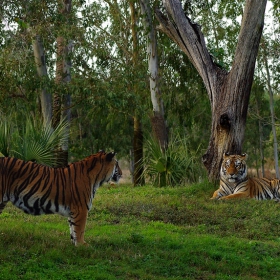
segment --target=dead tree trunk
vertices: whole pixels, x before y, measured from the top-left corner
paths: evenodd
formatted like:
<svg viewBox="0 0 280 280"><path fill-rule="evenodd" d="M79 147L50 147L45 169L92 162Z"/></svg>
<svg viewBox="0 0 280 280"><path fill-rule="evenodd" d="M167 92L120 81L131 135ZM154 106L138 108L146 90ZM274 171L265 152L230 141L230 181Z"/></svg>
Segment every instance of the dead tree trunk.
<svg viewBox="0 0 280 280"><path fill-rule="evenodd" d="M235 153L241 153L244 136L248 105L253 78L255 63L264 22L264 14L267 0L247 0L245 6L237 45L234 59L230 73L216 65L213 61L206 47L204 37L198 25L191 22L189 18L184 15L180 0L163 0L168 17L164 15L159 11L155 12L160 23L159 29L168 35L171 39L175 41L188 57L202 78L206 88L211 105L212 115L212 121L211 134L208 148L206 152L203 156L203 162L208 172L208 176L210 180L214 180L218 179L221 160L224 152Z"/></svg>

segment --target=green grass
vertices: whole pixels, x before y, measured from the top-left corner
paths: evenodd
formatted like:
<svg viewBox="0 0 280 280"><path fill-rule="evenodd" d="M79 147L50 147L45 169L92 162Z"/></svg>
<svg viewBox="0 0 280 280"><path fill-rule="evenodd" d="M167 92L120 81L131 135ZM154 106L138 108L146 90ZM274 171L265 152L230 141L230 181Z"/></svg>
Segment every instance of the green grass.
<svg viewBox="0 0 280 280"><path fill-rule="evenodd" d="M67 219L57 215L40 216L35 217L25 214L9 204L0 217L0 279L101 279L222 279L280 279L280 204L272 201L237 200L231 201L213 201L209 199L215 187L205 182L191 186L168 188L156 188L151 186L137 187L119 185L117 188L110 188L106 185L98 190L93 207L89 215L85 238L91 246L75 248L70 241Z"/></svg>

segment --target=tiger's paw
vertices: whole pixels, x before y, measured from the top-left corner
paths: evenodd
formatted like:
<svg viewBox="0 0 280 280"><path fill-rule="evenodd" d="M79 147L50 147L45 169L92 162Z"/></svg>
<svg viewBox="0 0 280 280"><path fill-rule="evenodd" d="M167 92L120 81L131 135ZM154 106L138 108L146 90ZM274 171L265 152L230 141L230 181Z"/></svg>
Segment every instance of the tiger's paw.
<svg viewBox="0 0 280 280"><path fill-rule="evenodd" d="M74 245L77 247L86 246L84 247L89 247L89 244L84 241L83 242L77 243Z"/></svg>
<svg viewBox="0 0 280 280"><path fill-rule="evenodd" d="M110 190L112 188L117 188L117 184L111 181L109 181L108 184L108 189Z"/></svg>
<svg viewBox="0 0 280 280"><path fill-rule="evenodd" d="M218 200L222 197L218 196L213 196L209 199L212 200Z"/></svg>

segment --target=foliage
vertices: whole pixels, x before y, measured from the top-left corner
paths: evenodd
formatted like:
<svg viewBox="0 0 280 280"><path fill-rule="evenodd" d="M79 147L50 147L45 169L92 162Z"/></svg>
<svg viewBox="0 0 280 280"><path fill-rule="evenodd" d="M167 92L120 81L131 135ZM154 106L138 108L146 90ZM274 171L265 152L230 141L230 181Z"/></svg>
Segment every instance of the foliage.
<svg viewBox="0 0 280 280"><path fill-rule="evenodd" d="M11 134L10 131L10 127L8 121L5 119L4 118L2 122L0 122L0 149L1 155L8 156L9 152L9 146Z"/></svg>
<svg viewBox="0 0 280 280"><path fill-rule="evenodd" d="M151 181L153 185L159 186L161 187L166 185L171 186L179 185L186 182L193 182L198 180L203 173L201 170L201 165L197 162L199 162L199 157L197 152L193 152L189 149L188 144L186 138L180 138L179 135L171 138L167 150L163 151L160 146L159 142L153 138L146 141L145 154L142 164L144 171L143 176L148 177L149 181Z"/></svg>
<svg viewBox="0 0 280 280"><path fill-rule="evenodd" d="M278 202L270 201L241 200L229 201L214 201L209 199L216 187L206 182L194 185L172 188L156 188L152 186L135 187L120 184L116 189L105 185L99 189L93 203L93 208L89 215L85 237L90 246L76 248L71 243L66 218L56 215L35 216L27 215L9 204L0 216L0 254L1 268L0 279L103 279L158 279L170 279L189 280L202 279L217 280L260 279L264 280L279 279L280 275L279 246L280 215Z"/></svg>
<svg viewBox="0 0 280 280"><path fill-rule="evenodd" d="M187 140L189 149L193 151L194 153L202 148L207 146L211 128L211 110L210 105L205 88L202 83L201 79L195 69L187 58L187 57L180 53L175 49L170 48L168 55L162 67L164 68L164 80L169 82L163 85L164 93L165 93L163 97L166 111L167 121L171 136L172 135L179 134Z"/></svg>
<svg viewBox="0 0 280 280"><path fill-rule="evenodd" d="M262 163L260 157L261 149L263 149L266 158L268 157L268 153L265 149L268 145L269 136L271 129L271 119L270 115L268 97L265 90L265 87L256 76L252 89L248 111L248 117L247 117L245 138L246 140L243 146L243 152L248 153L248 165L252 168L260 168ZM258 135L258 137L255 136Z"/></svg>
<svg viewBox="0 0 280 280"><path fill-rule="evenodd" d="M65 135L64 131L68 123L62 121L55 129L52 129L51 125L43 126L42 123L37 122L27 117L24 127L12 127L12 125L6 121L0 123L0 151L6 156L14 156L21 159L35 161L35 162L49 166L57 166L59 163L59 159L55 156L57 147L65 141Z"/></svg>
<svg viewBox="0 0 280 280"><path fill-rule="evenodd" d="M236 46L240 25L240 19L242 15L244 6L244 1L240 0L230 1L225 0L213 1L192 1L186 0L184 7L186 11L194 21L200 25L203 33L207 39L207 45L212 57L213 61L228 71L234 55L234 50Z"/></svg>
<svg viewBox="0 0 280 280"><path fill-rule="evenodd" d="M67 23L60 15L57 1L27 1L3 0L0 9L2 21L0 27L0 111L5 115L9 114L8 123L23 128L26 112L33 117L38 116L40 111L38 96L40 89L46 85L50 93L66 91L71 94L72 101L71 108L72 115L70 143L70 161L76 160L102 149L116 150L120 157L129 158L133 140L133 117L134 112L141 116L145 135L150 134L149 114L153 110L149 97L145 34L141 21L138 2L134 2L137 10L138 59L137 66L133 65L129 1L98 0L94 1L72 1L72 12ZM204 86L196 70L173 42L162 33L158 33L158 51L159 55L161 91L164 102L166 118L171 134L177 133L188 136L188 152L191 158L196 158L197 164L202 169L199 157L207 147L211 128L211 110ZM215 62L228 70L234 56L244 1L211 0L211 1L186 0L181 2L187 15L201 26L209 50ZM279 1L273 0L271 17L265 19L265 30L269 44L269 61L274 62L270 66L275 94L279 92L279 16ZM71 73L71 81L66 88L59 88L55 82L55 43L58 35L62 35L67 39L73 39L75 47L71 55L72 68ZM257 166L259 155L259 128L257 122L254 98L251 98L251 112L249 112L244 149ZM41 37L46 54L49 80L42 80L37 76L32 47L32 35L28 26ZM260 56L257 66L255 85L264 87L265 81ZM264 121L267 117L266 100L262 97L259 116ZM149 1L154 8L162 8L162 1ZM269 134L270 124L265 124L265 141ZM8 148L6 143L0 143L3 153ZM194 175L190 172L187 180L193 180ZM273 29L268 24L270 19L273 23ZM265 156L270 155L268 148ZM22 130L19 137L23 138Z"/></svg>

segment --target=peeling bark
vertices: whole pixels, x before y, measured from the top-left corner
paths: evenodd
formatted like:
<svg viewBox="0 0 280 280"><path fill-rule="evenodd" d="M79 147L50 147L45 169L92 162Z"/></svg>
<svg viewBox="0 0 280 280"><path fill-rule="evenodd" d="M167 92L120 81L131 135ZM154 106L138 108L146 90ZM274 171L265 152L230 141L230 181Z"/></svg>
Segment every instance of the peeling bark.
<svg viewBox="0 0 280 280"><path fill-rule="evenodd" d="M156 114L156 113L150 118L151 120L153 134L159 142L162 149L164 152L167 148L168 142L168 137L165 119L164 118L161 114Z"/></svg>

